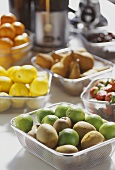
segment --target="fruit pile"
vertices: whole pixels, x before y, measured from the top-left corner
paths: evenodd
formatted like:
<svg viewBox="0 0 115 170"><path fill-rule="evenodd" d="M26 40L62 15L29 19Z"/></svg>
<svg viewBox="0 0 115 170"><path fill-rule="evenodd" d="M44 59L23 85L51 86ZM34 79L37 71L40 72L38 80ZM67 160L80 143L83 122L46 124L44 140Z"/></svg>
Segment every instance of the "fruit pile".
<svg viewBox="0 0 115 170"><path fill-rule="evenodd" d="M32 104L32 101L24 99L24 97L35 97L46 95L48 93L49 85L49 78L47 73L42 71L43 72L37 71L37 70L34 66L30 65L24 65L22 66L13 66L11 67L7 70L1 66L0 67L0 95L2 98L1 97L0 100L0 111L4 111L9 109L11 105L15 108L20 108L24 106L25 104L26 103L30 108ZM8 96L13 96L13 98L12 98ZM33 98L33 103L35 102ZM22 98L19 98L20 96ZM5 98L2 97L7 97ZM17 96L18 98L16 98Z"/></svg>
<svg viewBox="0 0 115 170"><path fill-rule="evenodd" d="M91 88L90 91L90 98L91 96L90 100L94 101L94 106L97 101L100 101L100 107L97 111L96 107L94 110L92 107L92 112L96 114L98 113L104 118L111 121L115 121L114 111L115 107L114 109L115 99L115 80L113 79L101 79L97 80ZM105 101L106 102L102 104L101 101Z"/></svg>
<svg viewBox="0 0 115 170"><path fill-rule="evenodd" d="M94 114L90 114L85 113L83 109L81 108L76 107L72 105L59 104L57 105L56 105L55 109L43 108L36 111L34 111L34 113L37 119L38 123L35 124L32 116L28 114L21 114L17 116L14 120L14 125L18 128L34 138L48 147L62 153L74 153L85 149L115 137L115 123L113 122L109 122L103 119L98 115Z"/></svg>
<svg viewBox="0 0 115 170"><path fill-rule="evenodd" d="M10 13L5 13L7 14L2 15L0 19L0 56L0 62L1 66L2 66L6 68L10 67L13 63L17 61L23 57L23 54L19 54L26 46L25 47L21 47L20 45L25 44L29 42L30 42L29 36L25 31L25 27L23 23L19 22L14 14ZM24 54L25 56L25 53Z"/></svg>

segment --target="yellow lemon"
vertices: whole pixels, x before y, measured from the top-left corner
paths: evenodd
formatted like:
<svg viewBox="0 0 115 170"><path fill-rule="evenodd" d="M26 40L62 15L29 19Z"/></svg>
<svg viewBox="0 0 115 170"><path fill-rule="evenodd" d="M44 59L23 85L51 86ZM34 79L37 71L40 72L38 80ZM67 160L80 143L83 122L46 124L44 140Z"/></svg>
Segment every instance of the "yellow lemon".
<svg viewBox="0 0 115 170"><path fill-rule="evenodd" d="M37 77L37 70L34 66L30 65L24 65L20 67L20 69L16 72L15 77L16 81L19 82L27 84L31 83L33 79Z"/></svg>
<svg viewBox="0 0 115 170"><path fill-rule="evenodd" d="M44 77L38 77L34 79L30 85L30 92L32 96L39 96L47 94L48 92L49 87L48 83L48 79Z"/></svg>
<svg viewBox="0 0 115 170"><path fill-rule="evenodd" d="M10 87L11 87L13 83L11 79L9 77L5 76L0 76L0 82L1 92L4 92L9 93Z"/></svg>
<svg viewBox="0 0 115 170"><path fill-rule="evenodd" d="M10 67L7 71L8 78L9 76L12 80L12 81L16 82L16 77L15 79L16 75L15 77L17 71L19 70L21 66L14 66Z"/></svg>
<svg viewBox="0 0 115 170"><path fill-rule="evenodd" d="M7 76L7 72L5 68L1 66L0 67L0 76Z"/></svg>
<svg viewBox="0 0 115 170"><path fill-rule="evenodd" d="M10 96L29 96L29 91L27 87L26 88L25 84L21 83L14 83L11 87L9 93ZM14 98L10 100L12 100L12 107L17 108L22 108L23 107L25 103L25 99L21 98L20 99L18 98Z"/></svg>
<svg viewBox="0 0 115 170"><path fill-rule="evenodd" d="M10 96L29 96L29 91L27 87L26 88L25 84L21 83L14 83L11 87L9 93Z"/></svg>
<svg viewBox="0 0 115 170"><path fill-rule="evenodd" d="M0 92L0 112L1 112L5 111L9 109L11 105L11 99L9 98L4 98L10 95L8 95L8 94L4 92ZM1 97L2 97L2 98L1 99Z"/></svg>
<svg viewBox="0 0 115 170"><path fill-rule="evenodd" d="M17 109L21 108L25 105L25 101L22 97L22 99L15 98L10 100L12 100L12 106L13 108L17 108Z"/></svg>

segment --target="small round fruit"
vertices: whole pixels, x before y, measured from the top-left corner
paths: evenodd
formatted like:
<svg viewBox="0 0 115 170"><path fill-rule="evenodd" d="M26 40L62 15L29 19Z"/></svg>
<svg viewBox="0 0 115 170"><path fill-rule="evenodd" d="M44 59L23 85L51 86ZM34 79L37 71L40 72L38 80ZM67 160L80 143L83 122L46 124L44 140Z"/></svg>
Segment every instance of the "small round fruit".
<svg viewBox="0 0 115 170"><path fill-rule="evenodd" d="M105 138L107 140L113 138L115 138L115 123L113 122L106 122L100 127L99 131Z"/></svg>
<svg viewBox="0 0 115 170"><path fill-rule="evenodd" d="M55 110L55 115L59 117L60 118L66 116L66 112L70 107L71 106L59 105L58 105Z"/></svg>
<svg viewBox="0 0 115 170"><path fill-rule="evenodd" d="M98 131L100 127L103 123L103 119L98 115L94 114L88 114L87 116L86 114L85 121L93 125L96 129Z"/></svg>
<svg viewBox="0 0 115 170"><path fill-rule="evenodd" d="M3 38L9 38L13 40L15 36L15 29L13 25L9 23L4 23L6 24L2 24L0 27L0 37Z"/></svg>
<svg viewBox="0 0 115 170"><path fill-rule="evenodd" d="M38 127L36 134L36 139L42 143L50 148L52 148L56 147L56 146L58 142L58 135L54 127L49 124L44 124L46 123L42 124Z"/></svg>
<svg viewBox="0 0 115 170"><path fill-rule="evenodd" d="M48 78L42 77L38 77L36 78L31 82L30 86L30 90L31 96L42 96L47 94L49 89L49 85Z"/></svg>
<svg viewBox="0 0 115 170"><path fill-rule="evenodd" d="M0 76L0 83L1 91L4 92L9 93L9 91L11 87L13 84L12 80L8 77L6 76Z"/></svg>
<svg viewBox="0 0 115 170"><path fill-rule="evenodd" d="M15 15L11 13L7 13L1 16L1 24L7 23L11 23L10 24L16 21L17 19Z"/></svg>
<svg viewBox="0 0 115 170"><path fill-rule="evenodd" d="M16 71L18 71L19 70L21 66L14 66L10 67L8 70L7 68L7 73L8 77L10 77L14 83L15 81L16 83L15 77Z"/></svg>
<svg viewBox="0 0 115 170"><path fill-rule="evenodd" d="M0 76L7 76L7 72L5 68L1 66L0 67Z"/></svg>
<svg viewBox="0 0 115 170"><path fill-rule="evenodd" d="M17 35L14 39L14 46L18 46L26 43L29 42L27 38L22 35Z"/></svg>
<svg viewBox="0 0 115 170"><path fill-rule="evenodd" d="M73 122L77 122L80 121L85 120L85 113L83 109L81 108L69 108L66 113L66 116L70 118Z"/></svg>
<svg viewBox="0 0 115 170"><path fill-rule="evenodd" d="M15 73L14 77L15 81L16 82L25 83L23 84L28 84L32 82L37 76L37 70L34 66L30 65L24 65L22 66L18 69L17 70Z"/></svg>
<svg viewBox="0 0 115 170"><path fill-rule="evenodd" d="M67 144L77 146L79 142L79 137L78 133L74 130L70 128L65 128L67 129L63 129L60 133L59 131L59 138L58 142L59 146L64 145L69 145Z"/></svg>
<svg viewBox="0 0 115 170"><path fill-rule="evenodd" d="M15 22L12 23L12 24L14 27L16 31L16 35L20 35L24 33L25 32L25 28L24 24L20 23L22 22L17 21Z"/></svg>
<svg viewBox="0 0 115 170"><path fill-rule="evenodd" d="M59 119L56 115L48 115L43 118L41 123L44 124L42 123L47 123L53 126L54 122Z"/></svg>
<svg viewBox="0 0 115 170"><path fill-rule="evenodd" d="M13 46L13 41L9 38L5 37L7 38L0 38L0 50L1 54L10 54L11 50L11 49Z"/></svg>
<svg viewBox="0 0 115 170"><path fill-rule="evenodd" d="M55 131L59 132L66 128L71 128L72 124L72 123L69 117L62 117L60 118L54 122L53 127L57 130Z"/></svg>
<svg viewBox="0 0 115 170"><path fill-rule="evenodd" d="M83 137L81 141L81 145L82 149L85 149L95 145L101 143L105 141L105 139L103 135L97 131L91 131L87 133L86 133L84 137Z"/></svg>
<svg viewBox="0 0 115 170"><path fill-rule="evenodd" d="M64 146L59 146L55 149L57 152L64 153L69 153L67 154L71 153L75 153L79 151L78 150L77 147L76 147L72 145L62 145Z"/></svg>
<svg viewBox="0 0 115 170"><path fill-rule="evenodd" d="M77 131L78 135L79 134L80 139L82 139L85 134L91 131L97 130L96 129L94 126L87 122L83 121L78 121L80 122L75 123L73 127L74 130Z"/></svg>
<svg viewBox="0 0 115 170"><path fill-rule="evenodd" d="M14 125L19 129L27 133L30 131L33 125L33 120L31 116L27 114L21 114L17 116L14 120Z"/></svg>
<svg viewBox="0 0 115 170"><path fill-rule="evenodd" d="M7 96L6 97L10 96L8 94L4 92L0 92L0 95L2 98L0 98L0 112L6 111L10 108L11 104L11 102L10 98L3 98L3 97Z"/></svg>
<svg viewBox="0 0 115 170"><path fill-rule="evenodd" d="M50 109L41 109L37 111L36 110L37 118L38 122L41 123L43 118L48 115L54 115L54 111Z"/></svg>
<svg viewBox="0 0 115 170"><path fill-rule="evenodd" d="M27 87L26 88L25 84L21 83L14 83L11 87L9 91L9 95L12 96L29 96L29 91Z"/></svg>

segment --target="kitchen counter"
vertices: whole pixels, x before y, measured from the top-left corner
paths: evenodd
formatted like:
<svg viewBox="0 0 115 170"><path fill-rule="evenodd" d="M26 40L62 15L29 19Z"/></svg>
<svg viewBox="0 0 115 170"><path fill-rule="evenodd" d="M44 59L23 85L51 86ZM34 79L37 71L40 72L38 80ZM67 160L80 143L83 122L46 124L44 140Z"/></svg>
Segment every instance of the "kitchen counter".
<svg viewBox="0 0 115 170"><path fill-rule="evenodd" d="M13 130L10 126L10 120L14 117L18 115L17 111L14 113L10 113L4 114L0 113L0 163L0 170L47 170L55 170L55 168L51 167L51 166L44 162L39 158L33 155L24 149L23 149L16 136ZM57 86L54 80L53 80L50 94L47 98L46 105L48 106L51 104L59 102L70 102L74 104L76 104L80 106L84 106L83 105L79 97L71 96L65 93L62 88ZM108 19L110 27L114 28L115 30L115 23L113 26L113 20L114 16L115 6L109 2L105 0L100 0L101 10L103 15ZM115 170L115 151L113 155L113 156L101 164L88 170ZM71 44L72 48L76 48L76 46L82 46L82 42L77 40L76 37L69 43ZM73 6L72 0L70 0L70 5ZM4 3L4 6L6 1L2 2L1 0L0 4Z"/></svg>

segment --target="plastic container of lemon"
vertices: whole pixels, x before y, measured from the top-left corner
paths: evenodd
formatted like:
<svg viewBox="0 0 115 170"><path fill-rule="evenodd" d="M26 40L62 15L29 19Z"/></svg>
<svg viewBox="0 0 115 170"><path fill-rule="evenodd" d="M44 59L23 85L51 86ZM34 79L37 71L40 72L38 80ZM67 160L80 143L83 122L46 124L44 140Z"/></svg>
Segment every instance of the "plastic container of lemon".
<svg viewBox="0 0 115 170"><path fill-rule="evenodd" d="M33 91L36 90L38 89L39 90L39 94L37 95L29 96L29 91L27 91L28 85L27 83L27 89L23 83L14 83L11 88L10 90L10 94L9 94L5 92L0 92L0 113L23 113L37 109L43 107L46 101L47 97L50 92L51 83L52 79L52 75L48 73L45 71L38 71L39 77L39 79L42 79L42 76L45 76L44 81L46 78L47 88L48 89L45 89L45 93L41 92L40 91L38 88L36 89L35 87L36 83L35 81L34 86L31 87ZM4 82L3 90L7 91L9 87L10 86L11 86L10 82L7 77L6 81L3 81ZM4 80L5 76L0 76L0 80L1 82L3 77ZM44 86L45 85L41 83L39 89L42 86L45 88ZM16 66L19 67L21 66ZM21 96L19 95L22 94Z"/></svg>
<svg viewBox="0 0 115 170"><path fill-rule="evenodd" d="M15 116L11 121L10 123L12 128L14 129L16 136L17 134L18 139L22 146L24 148L30 152L55 168L59 170L64 170L62 169L71 170L75 170L77 166L77 170L85 170L97 165L103 162L112 156L113 153L115 149L115 138L108 140L96 145L78 152L72 154L68 154L60 153L54 150L49 148L32 137L26 133L15 127L14 122ZM54 109L59 105L61 104L74 106L73 104L67 103L57 103L45 108ZM36 122L36 113L37 112L33 111L28 113L27 114L31 115L34 121L35 124Z"/></svg>

